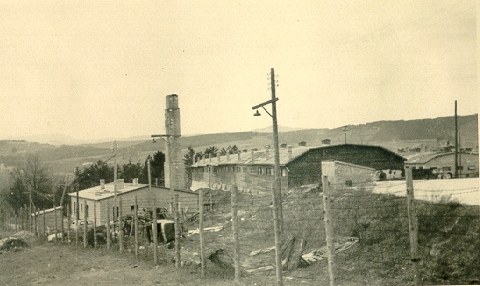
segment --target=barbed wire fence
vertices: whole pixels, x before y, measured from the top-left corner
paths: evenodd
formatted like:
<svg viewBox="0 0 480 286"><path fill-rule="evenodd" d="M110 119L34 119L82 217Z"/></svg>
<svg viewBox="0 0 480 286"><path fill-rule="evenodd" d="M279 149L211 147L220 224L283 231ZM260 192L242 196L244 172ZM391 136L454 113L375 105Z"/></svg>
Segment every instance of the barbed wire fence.
<svg viewBox="0 0 480 286"><path fill-rule="evenodd" d="M468 187L437 189L415 188L416 182L411 181L411 191L407 192L410 178L407 174L407 180L391 182L388 186L369 181L348 184L335 182L328 177L322 187L312 185L283 192L282 268L285 283L293 285L301 283L307 285L326 284L333 281L333 285L401 285L428 284L480 284L480 239L480 205L455 201L459 197L475 198L480 195L479 187ZM241 191L232 186L228 191L204 189L198 191L199 197L192 196L180 199L178 209L182 228L181 251L181 266L197 268L200 275L243 281L257 281L275 285L275 257L272 206L272 196L270 192ZM134 206L120 216L124 232L123 250L137 257L155 264L173 262L175 254L172 242L173 200L158 201L155 205L147 197L119 198L124 206ZM45 240L50 239L72 244L76 241L72 220L71 209L68 204L55 211L35 210L32 217L25 206L17 213L2 207L2 228L13 231L28 230ZM106 248L107 242L100 239L99 233L109 233L99 228L88 228L93 225L106 227L105 221L95 221L95 217L87 217L87 249ZM155 208L164 225L159 226L159 240L156 248L153 242L152 212ZM111 231L110 252L120 251L118 233ZM78 248L86 239L83 224L78 227ZM118 230L121 221L109 216L111 228ZM325 208L325 194L327 194L329 209ZM113 205L107 205L106 209L110 211Z"/></svg>

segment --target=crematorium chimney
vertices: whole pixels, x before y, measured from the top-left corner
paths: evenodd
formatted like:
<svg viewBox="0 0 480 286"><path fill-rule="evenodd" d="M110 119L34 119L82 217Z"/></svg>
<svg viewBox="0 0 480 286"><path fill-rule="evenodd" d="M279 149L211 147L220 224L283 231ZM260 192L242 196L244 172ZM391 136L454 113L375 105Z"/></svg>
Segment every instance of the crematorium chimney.
<svg viewBox="0 0 480 286"><path fill-rule="evenodd" d="M180 111L178 101L178 95L174 94L166 96L165 124L165 128L167 137L166 148L165 175L165 187L172 187L175 189L185 189L185 180L184 178L185 168L182 157L179 141L181 134ZM171 165L174 170L169 170ZM172 171L172 178L170 178L170 174ZM170 166L169 161L170 159L172 163Z"/></svg>

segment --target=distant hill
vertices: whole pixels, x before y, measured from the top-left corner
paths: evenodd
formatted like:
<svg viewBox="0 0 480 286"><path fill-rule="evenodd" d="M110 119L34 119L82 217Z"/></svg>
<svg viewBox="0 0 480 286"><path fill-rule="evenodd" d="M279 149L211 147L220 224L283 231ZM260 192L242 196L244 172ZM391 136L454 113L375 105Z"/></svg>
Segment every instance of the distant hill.
<svg viewBox="0 0 480 286"><path fill-rule="evenodd" d="M347 143L378 145L397 151L400 147L420 145L427 145L434 146L441 141L447 141L454 142L454 116L428 119L385 121L381 121L347 126ZM94 162L98 160L106 160L111 157L111 141L92 144L54 146L50 144L33 143L22 140L2 140L0 144L0 162L7 166L21 166L26 153L37 153L48 165L53 172L72 172L73 168ZM265 128L256 131L207 134L182 137L180 143L183 150L190 146L197 151L203 151L206 147L214 145L221 149L235 144L241 150L253 148L262 148L266 145L272 145L272 136ZM345 139L344 126L332 129L309 129L280 132L279 137L280 142L295 146L301 141L306 141L309 146L321 145L321 141L327 138L331 139L332 144L342 144ZM146 135L144 140L118 141L119 149L117 159L120 165L129 161L143 163L147 155L159 150L164 151L165 145L163 139L157 139L155 144ZM462 146L474 148L478 146L478 114L463 116L459 116L459 125L460 141Z"/></svg>
<svg viewBox="0 0 480 286"><path fill-rule="evenodd" d="M302 130L302 128L295 128L282 126L278 126L278 131L281 132L286 132ZM263 133L271 133L272 131L272 126L266 126L268 127L256 129L252 130L252 132Z"/></svg>

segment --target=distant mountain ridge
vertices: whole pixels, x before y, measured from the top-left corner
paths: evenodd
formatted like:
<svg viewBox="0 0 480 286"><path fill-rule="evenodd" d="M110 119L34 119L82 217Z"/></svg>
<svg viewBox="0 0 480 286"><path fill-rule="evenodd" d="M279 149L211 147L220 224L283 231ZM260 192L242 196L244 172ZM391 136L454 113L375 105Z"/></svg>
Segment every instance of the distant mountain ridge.
<svg viewBox="0 0 480 286"><path fill-rule="evenodd" d="M347 143L377 145L396 151L401 147L420 145L428 145L433 146L443 141L455 142L454 116L411 120L379 121L347 126L346 137ZM94 162L98 160L106 160L111 157L111 141L90 144L74 145L61 145L43 144L21 140L0 140L0 162L8 166L21 166L25 153L37 153L55 171L71 172L74 167L82 166L84 162ZM180 145L184 149L190 146L197 151L203 151L206 147L214 145L221 149L235 144L241 150L247 150L253 148L262 148L266 145L272 145L272 137L268 127L256 131L220 133L185 136L181 138ZM307 146L314 146L321 145L321 141L327 138L331 139L332 144L343 144L345 140L344 126L332 129L309 129L286 131L279 131L279 142L294 146L303 141L307 142ZM162 139L153 144L149 136L139 136L140 140L135 140L126 141L118 140L119 150L118 158L119 162L143 162L148 155L159 150L164 151L165 145ZM460 140L460 144L465 147L471 147L478 150L478 113L473 115L459 116L458 120Z"/></svg>

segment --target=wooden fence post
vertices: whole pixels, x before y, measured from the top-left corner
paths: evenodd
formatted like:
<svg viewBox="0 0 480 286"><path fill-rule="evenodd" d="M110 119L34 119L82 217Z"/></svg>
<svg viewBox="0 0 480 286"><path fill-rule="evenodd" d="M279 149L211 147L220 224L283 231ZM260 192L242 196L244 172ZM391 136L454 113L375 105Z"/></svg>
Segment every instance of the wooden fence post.
<svg viewBox="0 0 480 286"><path fill-rule="evenodd" d="M418 231L416 213L413 181L412 170L409 166L405 166L406 183L407 201L408 210L409 228L409 233L411 252L411 260L413 264L414 281L415 285L419 285L419 276L418 265L419 259L417 250L418 248Z"/></svg>
<svg viewBox="0 0 480 286"><path fill-rule="evenodd" d="M178 205L179 199L179 195L175 193L174 198L174 219L175 239L175 246L174 244L175 251L175 265L177 268L181 267L181 260L180 245L181 229L179 221Z"/></svg>
<svg viewBox="0 0 480 286"><path fill-rule="evenodd" d="M84 204L83 209L84 215L84 219L83 236L83 242L84 248L87 248L87 235L88 219L87 200L84 200L83 202Z"/></svg>
<svg viewBox="0 0 480 286"><path fill-rule="evenodd" d="M152 225L153 247L154 265L157 265L158 261L158 253L157 255L158 248L158 244L157 237L158 233L157 226L156 202L156 195L153 191L151 187L151 168L150 163L151 157L149 156L147 160L148 185L150 194L152 199Z"/></svg>
<svg viewBox="0 0 480 286"><path fill-rule="evenodd" d="M106 211L106 228L107 236L106 241L107 239L106 246L107 250L110 250L111 239L110 228L110 212L108 200L107 200L105 205Z"/></svg>
<svg viewBox="0 0 480 286"><path fill-rule="evenodd" d="M39 235L38 228L39 227L38 224L39 223L38 220L38 216L37 211L38 211L37 207L34 206L33 209L33 214L34 228L35 236L38 236Z"/></svg>
<svg viewBox="0 0 480 286"><path fill-rule="evenodd" d="M55 206L55 202L53 205L54 219L55 226L54 230L55 236L55 242L59 241L58 240L57 229L58 229L57 218L57 211Z"/></svg>
<svg viewBox="0 0 480 286"><path fill-rule="evenodd" d="M67 242L70 243L71 241L71 235L70 233L71 229L71 225L70 227L71 223L70 216L71 214L70 209L71 207L68 203L67 205L67 211L66 209L67 213Z"/></svg>
<svg viewBox="0 0 480 286"><path fill-rule="evenodd" d="M63 215L64 207L62 204L60 207L61 212L60 215L61 213L60 219L61 217L60 224L61 232L62 236L61 237L61 241L63 242L65 241L64 236L65 235L64 232L64 220Z"/></svg>
<svg viewBox="0 0 480 286"><path fill-rule="evenodd" d="M43 211L43 235L42 235L44 239L48 241L48 235L46 231L46 212L44 208Z"/></svg>
<svg viewBox="0 0 480 286"><path fill-rule="evenodd" d="M94 243L94 249L98 248L97 247L97 243L96 228L96 203L94 200L93 205L93 227Z"/></svg>
<svg viewBox="0 0 480 286"><path fill-rule="evenodd" d="M19 213L19 226L22 231L23 228L23 216L22 209L23 211L22 206L19 210L18 215Z"/></svg>
<svg viewBox="0 0 480 286"><path fill-rule="evenodd" d="M330 203L331 187L327 176L322 176L323 196L324 219L326 238L327 249L328 267L330 286L335 286L335 271L334 273L335 264L334 260L335 252L333 236L334 235L333 230L333 223L331 215L331 207Z"/></svg>
<svg viewBox="0 0 480 286"><path fill-rule="evenodd" d="M240 272L240 261L239 246L238 223L238 213L237 196L238 190L236 185L233 185L231 189L231 197L232 219L232 227L234 243L234 258L233 256L234 264L234 271L235 269L234 281L238 283L239 282Z"/></svg>
<svg viewBox="0 0 480 286"><path fill-rule="evenodd" d="M135 259L138 259L138 200L136 195L135 194L135 199L133 207L133 212L134 210L133 217L133 222L135 242Z"/></svg>
<svg viewBox="0 0 480 286"><path fill-rule="evenodd" d="M203 195L203 189L199 189L199 229L200 249L201 269L201 277L205 276L205 260L204 239L204 216Z"/></svg>
<svg viewBox="0 0 480 286"><path fill-rule="evenodd" d="M122 198L120 196L119 201L119 213L118 224L119 232L118 230L119 238L119 251L122 252L124 251L123 230L123 212L122 208L123 208L122 202Z"/></svg>
<svg viewBox="0 0 480 286"><path fill-rule="evenodd" d="M212 195L212 191L213 190L209 189L209 209L210 207L209 211L212 212L213 210L213 204Z"/></svg>
<svg viewBox="0 0 480 286"><path fill-rule="evenodd" d="M138 202L137 197L135 194L134 203L134 232L135 246L134 244L135 252L135 258L138 259Z"/></svg>
<svg viewBox="0 0 480 286"><path fill-rule="evenodd" d="M79 190L79 186L78 184L74 184L74 188L76 192L75 213L75 219L76 231L75 229L76 235L76 246L78 246L79 235L79 231L80 225L79 227L80 211L79 213L80 207Z"/></svg>

